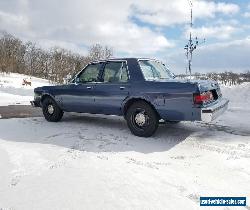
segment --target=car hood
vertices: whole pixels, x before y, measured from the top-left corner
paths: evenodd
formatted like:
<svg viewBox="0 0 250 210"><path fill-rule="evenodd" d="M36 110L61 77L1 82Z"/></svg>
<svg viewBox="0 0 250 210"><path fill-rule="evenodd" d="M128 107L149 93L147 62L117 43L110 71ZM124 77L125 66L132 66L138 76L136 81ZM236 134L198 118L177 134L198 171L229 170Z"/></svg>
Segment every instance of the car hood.
<svg viewBox="0 0 250 210"><path fill-rule="evenodd" d="M43 91L47 92L45 91L50 90L56 89L59 87L56 85L54 86L43 86L35 88L34 91L35 92L39 93L40 92L45 92ZM61 86L60 84L59 86Z"/></svg>

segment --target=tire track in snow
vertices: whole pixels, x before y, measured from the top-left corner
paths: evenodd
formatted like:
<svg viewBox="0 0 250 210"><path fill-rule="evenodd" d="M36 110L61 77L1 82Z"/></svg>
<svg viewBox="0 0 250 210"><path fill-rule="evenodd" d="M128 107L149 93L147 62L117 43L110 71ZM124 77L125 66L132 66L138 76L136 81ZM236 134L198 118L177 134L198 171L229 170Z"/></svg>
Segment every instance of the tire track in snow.
<svg viewBox="0 0 250 210"><path fill-rule="evenodd" d="M237 145L237 147L232 145L220 144L214 144L210 142L209 143L205 143L205 142L201 140L200 141L198 136L196 136L191 140L186 142L186 144L199 149L204 150L215 152L220 154L224 154L229 155L228 159L234 158L232 159L245 158L250 158L250 149Z"/></svg>
<svg viewBox="0 0 250 210"><path fill-rule="evenodd" d="M226 133L235 135L244 136L250 136L250 131L236 129L232 127L224 125L221 125L212 123L198 122L194 122L197 124L202 127L212 129L210 130L222 131Z"/></svg>

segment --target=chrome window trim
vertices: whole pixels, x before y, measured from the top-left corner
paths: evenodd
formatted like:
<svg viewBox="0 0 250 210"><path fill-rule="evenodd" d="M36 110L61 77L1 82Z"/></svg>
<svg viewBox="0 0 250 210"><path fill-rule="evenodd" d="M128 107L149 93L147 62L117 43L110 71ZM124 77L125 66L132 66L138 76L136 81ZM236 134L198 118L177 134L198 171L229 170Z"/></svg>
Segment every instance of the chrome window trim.
<svg viewBox="0 0 250 210"><path fill-rule="evenodd" d="M129 80L130 80L130 76L128 64L127 60L121 59L106 59L108 60L104 60L94 61L90 62L84 66L81 70L77 72L75 76L70 82L71 84L73 84L71 83L76 84L76 82L71 82L75 80L76 80L77 76L86 68L87 68L88 65L101 63L112 62L125 62L127 67L128 79ZM95 82L98 83L105 83L103 82ZM127 83L129 82L125 82L123 83Z"/></svg>
<svg viewBox="0 0 250 210"><path fill-rule="evenodd" d="M74 78L73 78L70 83L73 84L71 83L75 84L79 84L78 83L74 82L72 82L73 80L77 80L76 79L81 72L86 69L89 65L93 64L104 63L103 61L98 61L100 62L91 62L87 64L79 71L77 73ZM92 83L94 82L90 82L88 83Z"/></svg>
<svg viewBox="0 0 250 210"><path fill-rule="evenodd" d="M137 58L137 62L138 64L144 79L144 81L148 81L150 80L146 80L141 68L140 63L139 65L139 61L154 61L159 63L163 65L167 68L163 62L157 59L147 58L139 58L138 60ZM171 71L169 72L173 74Z"/></svg>
<svg viewBox="0 0 250 210"><path fill-rule="evenodd" d="M127 84L128 83L130 79L129 68L127 62L128 64L127 60L118 59L120 60L116 59L118 60L113 59L115 60L112 59L110 59L105 61L104 60L105 66L107 62L124 62L126 64L126 68L128 76L128 81L126 82L119 82L117 83ZM112 83L102 82L98 82L100 85L100 83L105 84L110 84ZM105 67L104 65L103 73L104 73Z"/></svg>

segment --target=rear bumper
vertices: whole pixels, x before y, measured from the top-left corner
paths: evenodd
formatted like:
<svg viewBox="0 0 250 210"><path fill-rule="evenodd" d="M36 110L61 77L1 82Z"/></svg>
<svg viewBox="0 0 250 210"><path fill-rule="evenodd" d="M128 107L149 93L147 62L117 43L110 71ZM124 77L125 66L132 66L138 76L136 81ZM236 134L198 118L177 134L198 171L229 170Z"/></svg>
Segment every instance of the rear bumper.
<svg viewBox="0 0 250 210"><path fill-rule="evenodd" d="M217 104L204 108L201 109L201 120L205 122L210 122L215 119L226 111L228 107L229 100L227 99L222 98Z"/></svg>

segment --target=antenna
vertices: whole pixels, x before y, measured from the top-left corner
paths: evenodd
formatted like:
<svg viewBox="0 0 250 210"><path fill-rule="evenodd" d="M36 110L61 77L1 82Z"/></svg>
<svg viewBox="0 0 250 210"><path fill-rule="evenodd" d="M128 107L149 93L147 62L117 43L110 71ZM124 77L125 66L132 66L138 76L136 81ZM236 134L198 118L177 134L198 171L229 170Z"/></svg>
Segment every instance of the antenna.
<svg viewBox="0 0 250 210"><path fill-rule="evenodd" d="M187 0L189 4L190 8L190 30L189 39L187 45L185 45L184 50L186 50L185 54L188 62L188 68L187 66L186 73L187 75L187 68L189 73L191 80L191 76L192 70L191 71L192 63L193 51L197 48L198 44L199 44L198 39L196 36L194 41L192 37L193 18L193 5L192 0Z"/></svg>

